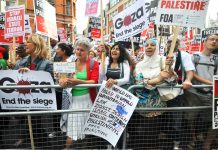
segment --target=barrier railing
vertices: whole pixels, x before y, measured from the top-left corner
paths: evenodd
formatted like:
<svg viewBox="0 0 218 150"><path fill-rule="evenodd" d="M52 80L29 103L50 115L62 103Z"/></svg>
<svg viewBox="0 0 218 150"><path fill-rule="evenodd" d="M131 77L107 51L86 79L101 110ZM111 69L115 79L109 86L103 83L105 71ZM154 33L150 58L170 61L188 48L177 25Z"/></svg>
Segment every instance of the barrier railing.
<svg viewBox="0 0 218 150"><path fill-rule="evenodd" d="M201 106L199 107L182 107L160 108L136 108L133 116L128 125L121 141L122 148L134 149L138 149L143 148L143 149L150 148L155 145L156 148L165 150L172 149L173 145L172 144L174 139L177 134L171 133L173 130L169 124L173 121L170 118L171 112L181 112L184 114L190 114L198 112L198 116L192 116L188 118L179 118L183 120L182 132L180 144L184 149L201 149L205 145L203 139L207 138L207 130L211 128L211 127L205 123L206 116L200 116L206 114L208 110L211 110L211 106ZM79 112L89 112L89 109L80 109L76 110L68 110L46 111L36 111L4 112L0 112L0 135L4 138L0 141L6 141L0 144L0 148L21 148L44 149L63 149L65 141L65 135L58 128L61 114L65 113L70 114L72 113L75 114ZM30 135L36 142L34 146L29 144L32 142L27 133L23 133L22 127L17 127L24 123L16 123L22 121L26 123L28 119L22 116L32 116L33 125L38 120L36 116L45 116L50 114L59 116L52 119L55 120L52 124L58 124L55 130L57 134L53 137L47 137L47 135L38 135L38 130L42 130L42 127L36 127ZM91 136L87 136L85 139L76 141L73 145L73 148L91 148L104 149L111 148L110 144L104 140L97 137ZM59 85L18 86L10 85L8 86L0 86L0 89L37 88L60 88ZM139 112L149 112L152 111L160 111L164 114L155 120L157 118L146 118ZM83 84L85 85L79 85L74 87L100 87L102 84L97 84L89 85ZM16 143L16 140L19 140L19 136L23 136L26 138L23 143L23 140L20 145ZM143 88L143 86L133 85L128 88L129 92L130 91L135 88ZM194 85L195 88L212 87L207 85ZM159 123L161 127L158 127L157 132L153 127ZM216 142L210 147L216 147ZM148 131L155 131L155 135L151 132ZM143 123L139 121L145 119ZM177 86L175 87L181 88L181 86ZM6 123L9 126L5 127ZM156 138L157 140L151 141ZM191 119L191 125L189 124ZM120 146L118 143L118 149ZM192 128L194 124L194 129ZM19 119L21 116L21 120Z"/></svg>

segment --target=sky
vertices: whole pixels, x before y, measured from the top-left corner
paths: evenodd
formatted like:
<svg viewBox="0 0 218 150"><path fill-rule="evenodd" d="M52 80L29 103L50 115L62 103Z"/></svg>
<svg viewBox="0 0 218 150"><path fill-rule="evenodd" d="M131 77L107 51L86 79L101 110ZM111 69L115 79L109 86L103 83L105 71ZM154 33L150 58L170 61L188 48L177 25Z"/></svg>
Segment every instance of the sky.
<svg viewBox="0 0 218 150"><path fill-rule="evenodd" d="M88 18L89 17L85 16L86 0L77 0L76 7L76 11L77 11L76 13L77 23L76 27L77 25L77 33L82 34L83 30L86 28L88 20ZM103 4L102 5L103 9L105 9L106 5L109 1L110 0L102 0ZM96 15L97 17L100 13L100 10L99 10L98 9L98 14ZM100 4L100 0L99 1L99 6L98 8L100 9Z"/></svg>
<svg viewBox="0 0 218 150"><path fill-rule="evenodd" d="M76 11L77 23L77 33L82 34L82 31L86 28L88 19L89 18L85 16L85 10L86 0L77 0L76 6L77 8L76 7L77 13ZM217 8L218 4L218 0L210 0L209 6L208 7L207 18L208 20L210 16L211 19L216 19L217 17L218 10ZM109 1L110 0L102 0L103 2L103 9L105 9L106 5ZM100 11L98 11L98 14L100 14ZM100 3L98 4L100 5ZM98 7L100 8L100 6Z"/></svg>

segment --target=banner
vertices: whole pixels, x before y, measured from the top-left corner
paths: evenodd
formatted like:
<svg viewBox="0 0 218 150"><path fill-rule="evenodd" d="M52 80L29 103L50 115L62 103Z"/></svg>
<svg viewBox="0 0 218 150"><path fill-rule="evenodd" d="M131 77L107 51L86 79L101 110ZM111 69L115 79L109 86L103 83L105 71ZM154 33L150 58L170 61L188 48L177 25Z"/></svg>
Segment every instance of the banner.
<svg viewBox="0 0 218 150"><path fill-rule="evenodd" d="M213 104L212 108L213 106L212 121L212 128L214 129L218 129L218 75L215 75L213 79L214 86L213 95Z"/></svg>
<svg viewBox="0 0 218 150"><path fill-rule="evenodd" d="M191 43L191 49L192 53L195 52L201 51L200 50L201 36L201 34L195 34L193 37L193 39Z"/></svg>
<svg viewBox="0 0 218 150"><path fill-rule="evenodd" d="M55 89L47 88L42 88L40 89L4 89L0 90L0 101L1 107L2 109L13 110L57 110L55 91ZM54 82L50 74L50 73L42 71L31 71L21 74L20 72L19 74L17 70L1 70L0 77L0 86L13 85L24 85L28 86L39 85L54 85Z"/></svg>
<svg viewBox="0 0 218 150"><path fill-rule="evenodd" d="M11 38L5 39L4 35L5 23L5 13L0 13L0 44L3 45L8 45L12 43L13 39L14 38ZM16 43L23 43L23 36L17 36L19 37L15 37Z"/></svg>
<svg viewBox="0 0 218 150"><path fill-rule="evenodd" d="M56 12L55 7L54 7L47 2L48 1L42 0L34 0L34 9L35 19L36 29L36 33L41 34L41 35L49 37L58 41L57 27L56 20Z"/></svg>
<svg viewBox="0 0 218 150"><path fill-rule="evenodd" d="M58 28L58 30L57 31L60 38L60 42L63 43L67 43L68 41L67 40L67 36L64 28Z"/></svg>
<svg viewBox="0 0 218 150"><path fill-rule="evenodd" d="M115 37L115 41L120 41L124 39L128 38L137 34L143 31L149 24L149 13L150 7L146 7L146 4L150 4L151 0L138 0L132 5L118 14L114 17L113 16L114 33Z"/></svg>
<svg viewBox="0 0 218 150"><path fill-rule="evenodd" d="M156 20L156 24L161 25L173 25L180 26L191 27L204 28L205 24L207 8L208 8L209 1L207 0L197 0L199 1L193 0L160 0L157 11Z"/></svg>
<svg viewBox="0 0 218 150"><path fill-rule="evenodd" d="M32 34L32 29L31 29L29 15L27 14L25 14L25 34Z"/></svg>
<svg viewBox="0 0 218 150"><path fill-rule="evenodd" d="M98 10L98 0L86 0L86 4L85 15L86 16L96 15Z"/></svg>
<svg viewBox="0 0 218 150"><path fill-rule="evenodd" d="M91 28L91 36L94 40L94 38L98 38L98 40L101 36L101 31L102 30L93 28L92 30Z"/></svg>
<svg viewBox="0 0 218 150"><path fill-rule="evenodd" d="M138 102L138 98L134 96L134 95L118 86L115 85L110 88L105 87L106 83L104 80L91 110L88 118L84 127L83 134L89 134L98 136L102 138L103 138L109 142L115 147L115 146L126 126Z"/></svg>
<svg viewBox="0 0 218 150"><path fill-rule="evenodd" d="M24 5L19 5L21 6L16 6L8 7L5 13L5 22L4 37L7 38L20 36L24 36L25 34L24 21L25 23L24 15L25 10Z"/></svg>

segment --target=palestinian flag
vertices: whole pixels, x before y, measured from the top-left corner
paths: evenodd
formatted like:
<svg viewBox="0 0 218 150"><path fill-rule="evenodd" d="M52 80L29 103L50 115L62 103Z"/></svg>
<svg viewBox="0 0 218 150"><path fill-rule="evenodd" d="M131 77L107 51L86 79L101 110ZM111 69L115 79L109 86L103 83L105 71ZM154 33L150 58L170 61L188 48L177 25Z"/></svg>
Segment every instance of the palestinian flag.
<svg viewBox="0 0 218 150"><path fill-rule="evenodd" d="M218 98L218 80L213 80L215 81L214 84L214 97L217 98Z"/></svg>

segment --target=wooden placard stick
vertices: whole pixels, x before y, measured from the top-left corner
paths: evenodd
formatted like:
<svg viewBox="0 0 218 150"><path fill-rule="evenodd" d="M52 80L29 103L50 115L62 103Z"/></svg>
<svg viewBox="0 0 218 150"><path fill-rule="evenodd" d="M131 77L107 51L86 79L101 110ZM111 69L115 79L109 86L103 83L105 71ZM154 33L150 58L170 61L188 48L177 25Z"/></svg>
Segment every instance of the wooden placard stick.
<svg viewBox="0 0 218 150"><path fill-rule="evenodd" d="M100 9L101 23L101 44L104 45L103 30L103 11L102 4L102 0L100 0ZM103 73L105 68L105 67L104 63L105 65L106 52L104 52L106 51L102 52L101 58L101 62L102 66L101 64L102 68Z"/></svg>
<svg viewBox="0 0 218 150"><path fill-rule="evenodd" d="M88 33L89 27L90 17L88 17L88 20L86 30L86 35L84 36L88 37Z"/></svg>
<svg viewBox="0 0 218 150"><path fill-rule="evenodd" d="M13 36L12 45L9 50L9 62L13 63L11 64L16 64L16 40L15 36Z"/></svg>
<svg viewBox="0 0 218 150"><path fill-rule="evenodd" d="M176 43L178 36L178 35L180 28L181 27L177 26L176 27L174 31L173 38L171 44L170 51L169 49L168 57L173 57L174 55L173 56L175 45L176 47ZM165 67L165 71L169 71L170 67L170 65L166 65Z"/></svg>
<svg viewBox="0 0 218 150"><path fill-rule="evenodd" d="M50 37L48 37L48 44L47 42L48 46L48 59L52 61L54 61L52 59L51 52L50 39Z"/></svg>

